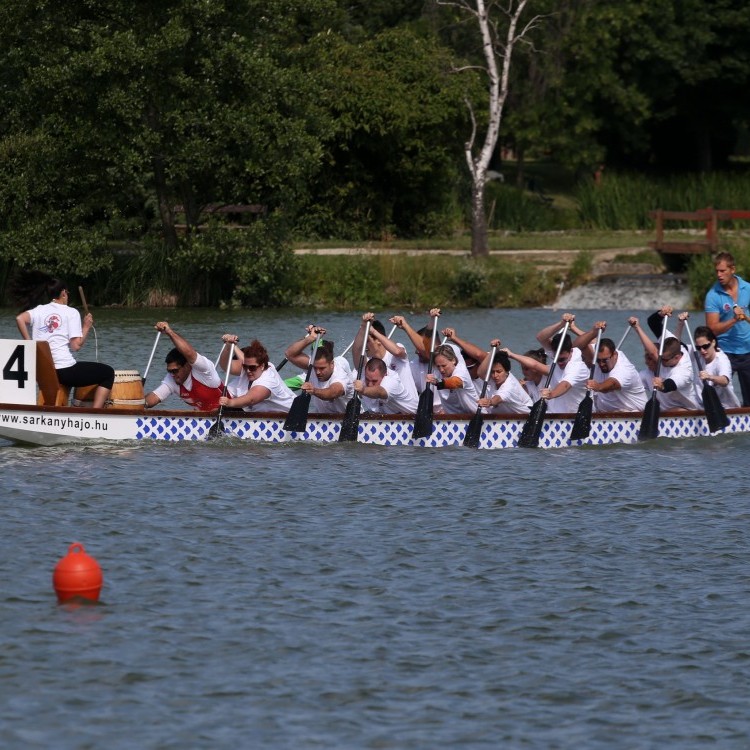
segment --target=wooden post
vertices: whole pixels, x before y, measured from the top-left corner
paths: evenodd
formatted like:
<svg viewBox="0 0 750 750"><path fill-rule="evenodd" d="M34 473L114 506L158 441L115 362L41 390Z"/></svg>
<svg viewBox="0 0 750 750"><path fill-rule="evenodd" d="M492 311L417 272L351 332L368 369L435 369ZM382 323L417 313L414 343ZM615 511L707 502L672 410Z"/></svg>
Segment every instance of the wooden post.
<svg viewBox="0 0 750 750"><path fill-rule="evenodd" d="M656 212L656 243L655 248L660 251L662 250L663 246L664 235L663 214L663 209L659 208Z"/></svg>

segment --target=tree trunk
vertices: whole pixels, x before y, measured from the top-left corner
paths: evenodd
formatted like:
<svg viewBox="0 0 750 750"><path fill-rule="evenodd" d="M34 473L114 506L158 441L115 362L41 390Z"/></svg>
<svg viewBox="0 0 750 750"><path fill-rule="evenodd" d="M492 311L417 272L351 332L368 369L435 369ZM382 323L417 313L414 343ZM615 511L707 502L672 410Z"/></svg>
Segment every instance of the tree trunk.
<svg viewBox="0 0 750 750"><path fill-rule="evenodd" d="M471 253L472 257L485 257L489 256L487 219L485 209L485 185L483 183L472 185L472 211L471 234Z"/></svg>
<svg viewBox="0 0 750 750"><path fill-rule="evenodd" d="M170 250L176 250L178 246L178 240L174 220L174 213L168 198L163 161L160 156L154 156L153 161L155 185L158 205L162 226L165 243Z"/></svg>

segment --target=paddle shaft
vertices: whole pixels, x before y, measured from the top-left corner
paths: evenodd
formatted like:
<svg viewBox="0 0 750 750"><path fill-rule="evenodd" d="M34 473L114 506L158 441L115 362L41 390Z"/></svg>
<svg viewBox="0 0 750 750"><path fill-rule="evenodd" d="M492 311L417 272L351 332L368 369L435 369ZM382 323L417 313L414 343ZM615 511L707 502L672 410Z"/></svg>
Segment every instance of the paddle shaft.
<svg viewBox="0 0 750 750"><path fill-rule="evenodd" d="M150 355L144 374L142 378L142 384L145 384L157 347L161 335L161 331L158 331L151 351Z"/></svg>
<svg viewBox="0 0 750 750"><path fill-rule="evenodd" d="M560 334L560 337L557 349L554 356L550 369L545 382L544 389L548 389L552 379L554 371L557 366L557 364L570 324L569 322L566 322Z"/></svg>
<svg viewBox="0 0 750 750"><path fill-rule="evenodd" d="M703 381L702 396L703 405L709 427L712 432L720 430L729 425L729 420L716 388L707 381ZM692 333L686 319L684 323L693 351L695 364L699 375L701 368L701 355L696 348Z"/></svg>
<svg viewBox="0 0 750 750"><path fill-rule="evenodd" d="M82 286L79 286L78 289L84 310L85 315L89 315L89 310L86 299L84 291Z"/></svg>
<svg viewBox="0 0 750 750"><path fill-rule="evenodd" d="M629 324L628 325L625 331L617 345L617 350L620 350L623 344L629 333L632 329L634 327Z"/></svg>

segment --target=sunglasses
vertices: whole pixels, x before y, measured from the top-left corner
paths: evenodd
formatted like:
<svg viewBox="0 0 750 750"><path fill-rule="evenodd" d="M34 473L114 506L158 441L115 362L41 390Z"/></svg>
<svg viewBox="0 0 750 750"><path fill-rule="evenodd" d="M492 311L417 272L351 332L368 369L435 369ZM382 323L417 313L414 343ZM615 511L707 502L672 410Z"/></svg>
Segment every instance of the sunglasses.
<svg viewBox="0 0 750 750"><path fill-rule="evenodd" d="M259 364L253 365L249 365L243 364L242 366L245 371L250 372L254 372L260 368L263 367Z"/></svg>
<svg viewBox="0 0 750 750"><path fill-rule="evenodd" d="M713 342L710 342L706 344L696 344L697 349L702 351L706 351L711 347Z"/></svg>
<svg viewBox="0 0 750 750"><path fill-rule="evenodd" d="M611 359L611 355L610 357L602 358L597 358L596 360L597 364L601 364L608 363Z"/></svg>

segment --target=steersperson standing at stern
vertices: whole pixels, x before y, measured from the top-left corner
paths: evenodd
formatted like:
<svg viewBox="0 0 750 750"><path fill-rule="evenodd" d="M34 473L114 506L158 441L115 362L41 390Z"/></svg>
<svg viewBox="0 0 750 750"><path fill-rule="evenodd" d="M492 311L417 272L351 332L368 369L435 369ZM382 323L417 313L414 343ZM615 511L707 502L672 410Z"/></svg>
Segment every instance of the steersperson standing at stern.
<svg viewBox="0 0 750 750"><path fill-rule="evenodd" d="M742 394L742 406L750 406L750 322L748 318L750 307L750 284L736 274L736 266L734 258L730 253L722 252L715 255L714 264L717 280L707 293L705 299L705 312L706 324L717 337L720 348L728 357L731 363L733 372L737 374Z"/></svg>

